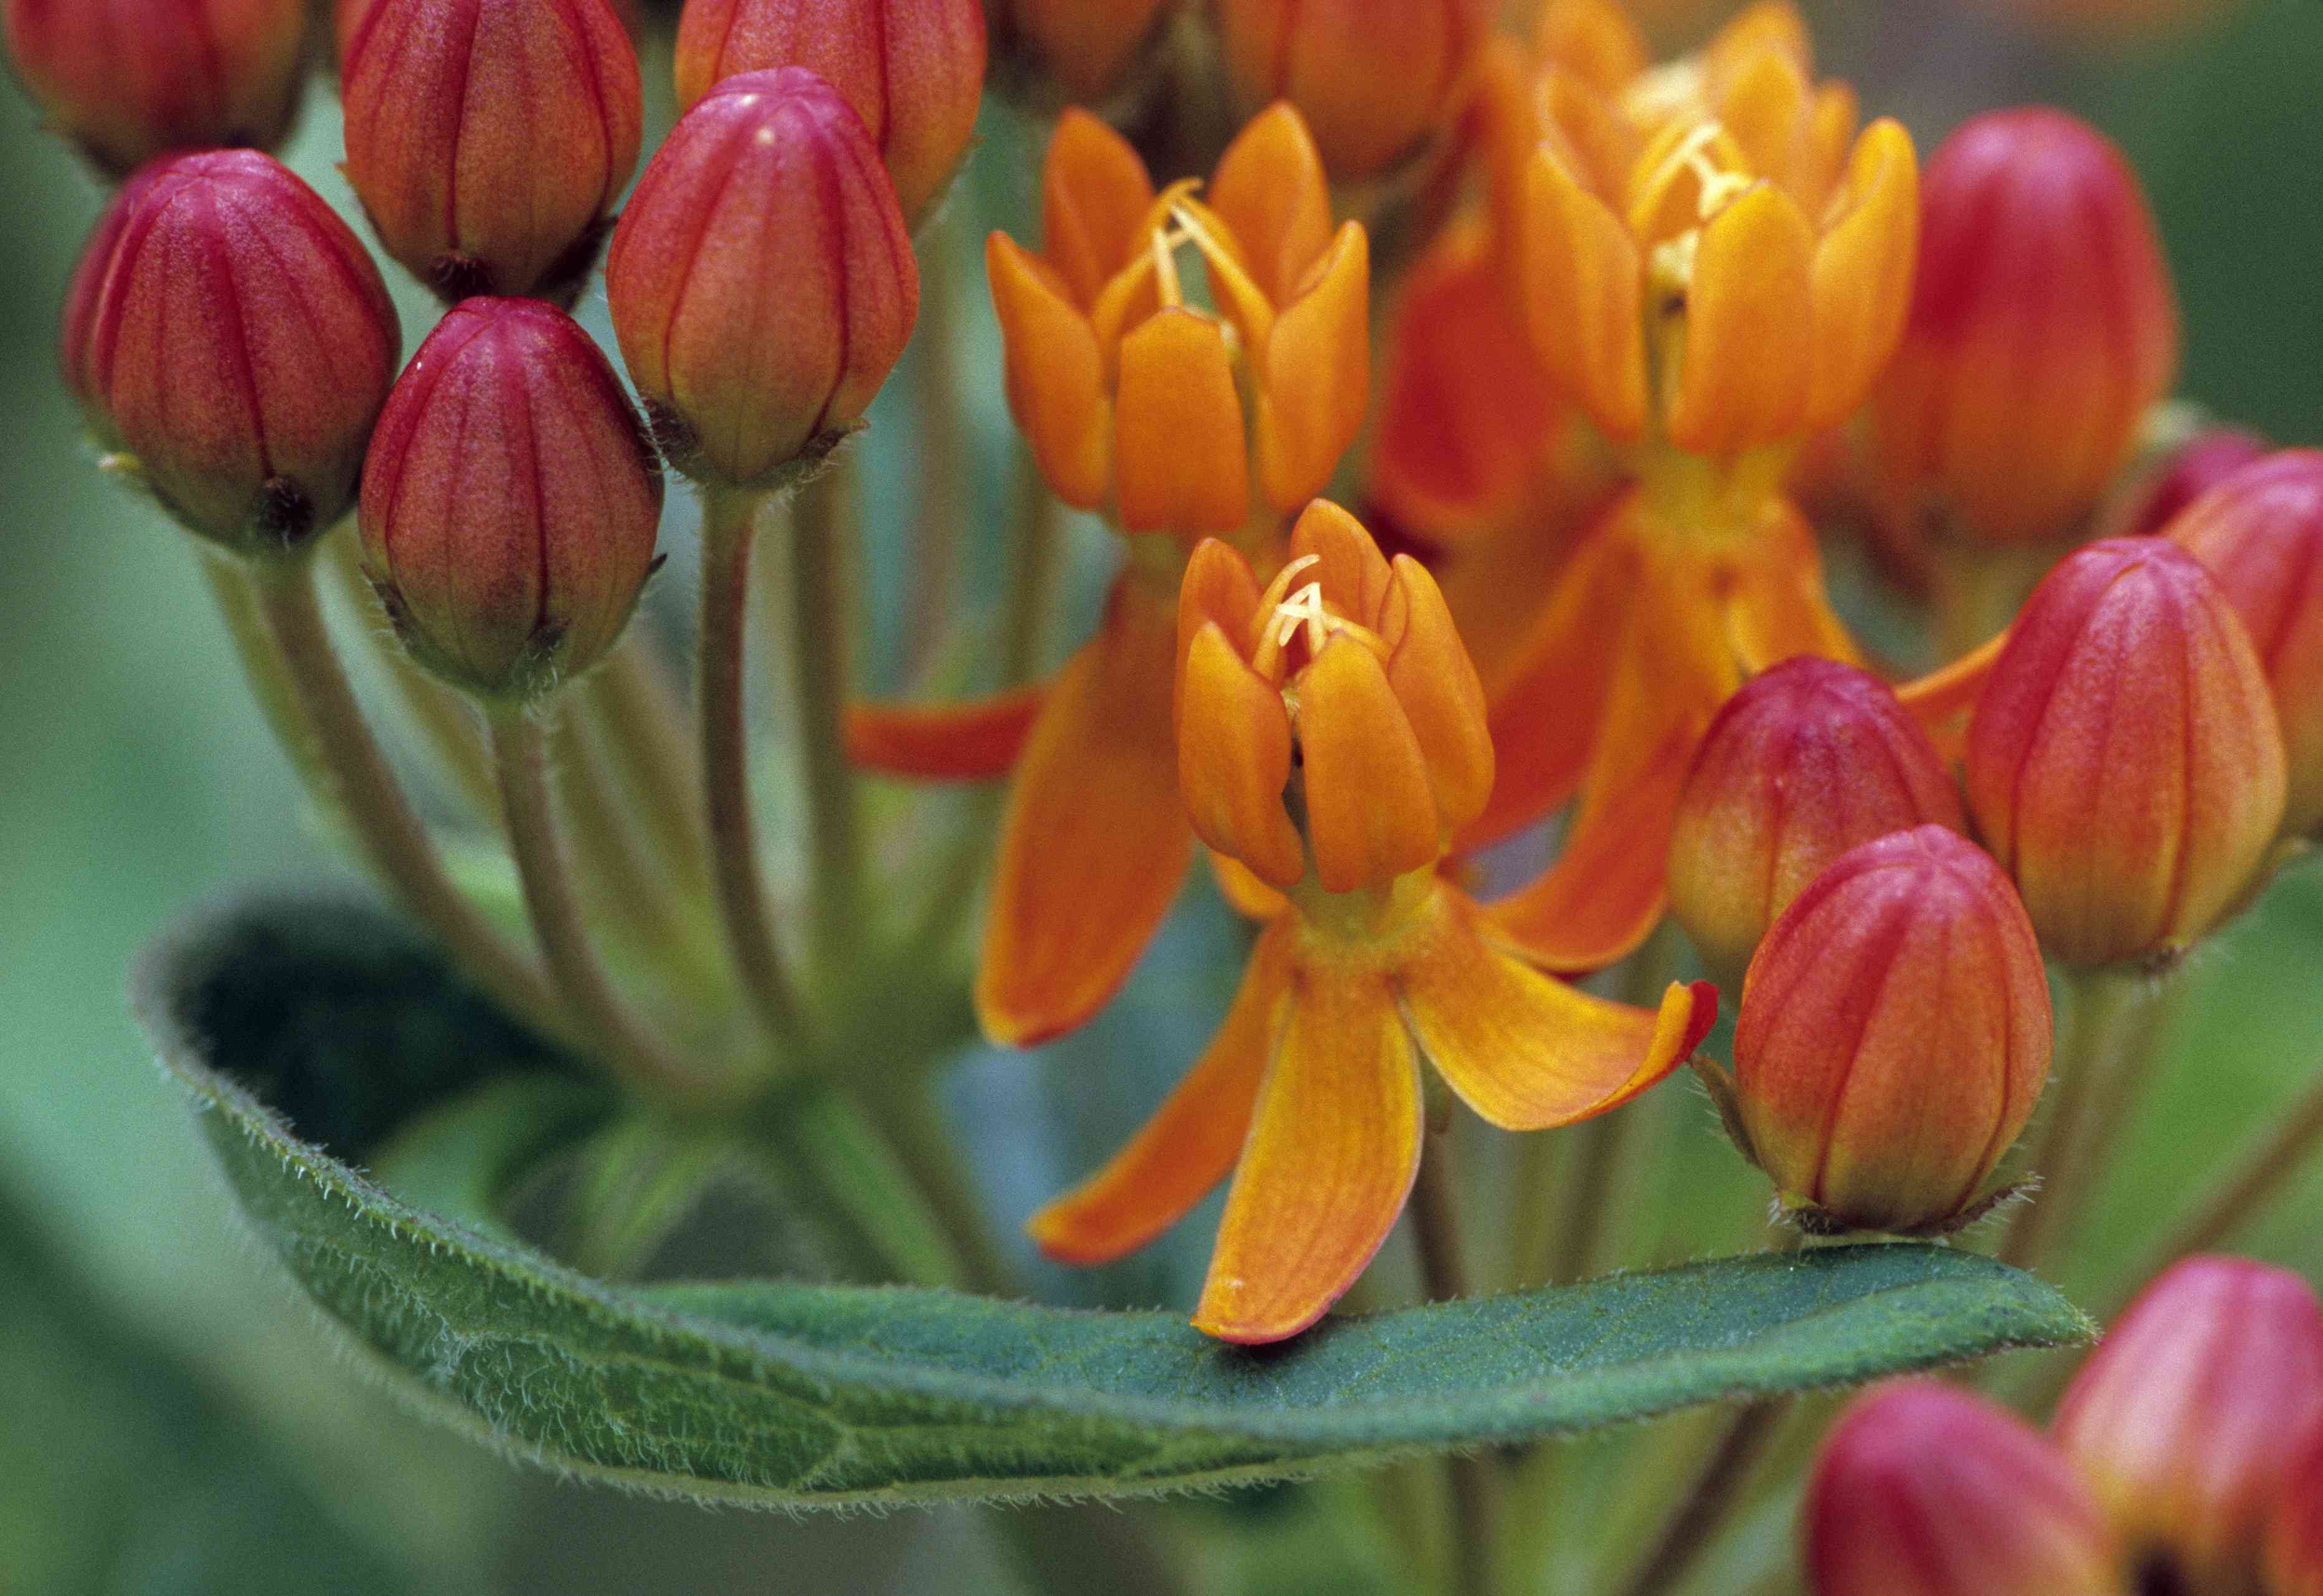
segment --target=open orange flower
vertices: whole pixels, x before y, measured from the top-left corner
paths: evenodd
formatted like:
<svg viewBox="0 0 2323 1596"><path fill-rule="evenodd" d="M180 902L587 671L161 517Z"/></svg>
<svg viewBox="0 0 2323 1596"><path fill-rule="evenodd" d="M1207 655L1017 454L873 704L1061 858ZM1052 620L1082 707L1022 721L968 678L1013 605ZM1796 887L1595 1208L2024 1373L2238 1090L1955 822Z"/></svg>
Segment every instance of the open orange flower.
<svg viewBox="0 0 2323 1596"><path fill-rule="evenodd" d="M1290 559L1263 592L1242 555L1215 540L1196 549L1181 592L1178 628L1178 774L1200 836L1282 896L1260 938L1240 992L1211 1046L1146 1127L1103 1170L1033 1219L1032 1234L1051 1257L1100 1263L1146 1244L1231 1173L1235 1177L1194 1325L1229 1342L1271 1343L1306 1329L1356 1280L1396 1222L1418 1170L1425 1114L1421 1060L1487 1122L1512 1131L1561 1126L1614 1107L1660 1079L1692 1052L1715 1016L1714 989L1672 985L1657 1013L1593 998L1531 968L1503 947L1489 917L1437 870L1449 838L1480 812L1494 775L1481 687L1433 579L1407 555L1388 563L1352 517L1318 501L1294 529Z"/></svg>
<svg viewBox="0 0 2323 1596"><path fill-rule="evenodd" d="M1076 109L1060 119L1044 169L1044 250L1037 256L996 233L987 260L1005 342L1010 406L1051 490L1069 505L1106 513L1132 543L1100 629L1051 685L941 709L858 706L849 731L857 761L891 773L940 780L996 776L1021 760L1005 818L977 991L980 1021L995 1041L1027 1046L1081 1024L1116 991L1167 913L1192 853L1192 838L1177 795L1170 710L1176 592L1187 547L1208 533L1272 542L1284 518L1322 487L1362 426L1368 383L1368 243L1359 224L1333 226L1322 162L1297 112L1280 105L1253 121L1224 154L1203 200L1189 181L1156 193L1136 152L1105 124ZM1178 252L1198 255L1215 307L1189 303Z"/></svg>

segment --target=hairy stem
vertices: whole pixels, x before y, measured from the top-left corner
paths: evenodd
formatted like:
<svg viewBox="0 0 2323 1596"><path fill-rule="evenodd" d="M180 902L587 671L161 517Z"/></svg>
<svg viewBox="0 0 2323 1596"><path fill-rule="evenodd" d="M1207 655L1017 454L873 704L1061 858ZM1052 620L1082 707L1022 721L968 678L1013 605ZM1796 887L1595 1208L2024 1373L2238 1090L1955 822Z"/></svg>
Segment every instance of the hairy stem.
<svg viewBox="0 0 2323 1596"><path fill-rule="evenodd" d="M696 989L721 983L725 976L718 948L703 933L706 926L691 913L688 898L644 838L610 770L608 752L586 717L566 712L559 716L553 737L555 782L571 832L585 898L591 907L616 921L625 947L662 972Z"/></svg>
<svg viewBox="0 0 2323 1596"><path fill-rule="evenodd" d="M800 724L800 741L813 849L813 912L818 949L834 960L859 940L865 903L863 847L856 803L856 776L846 753L842 724L849 685L849 612L840 574L844 500L853 479L842 462L803 486L794 501L789 537L790 647Z"/></svg>
<svg viewBox="0 0 2323 1596"><path fill-rule="evenodd" d="M707 887L711 878L699 732L692 711L638 620L603 664L585 678L579 687L666 872L692 890Z"/></svg>
<svg viewBox="0 0 2323 1596"><path fill-rule="evenodd" d="M944 636L958 577L960 536L972 488L968 465L970 449L960 401L960 371L959 297L954 261L957 230L950 214L937 217L921 239L923 258L912 384L920 449L915 516L912 537L904 665L906 681L915 681L925 672Z"/></svg>
<svg viewBox="0 0 2323 1596"><path fill-rule="evenodd" d="M2043 1188L2034 1200L2018 1206L1998 1256L2022 1270L2037 1268L2052 1242L2067 1229L2091 1181L2088 1143L2094 1113L2134 1039L2151 983L2135 968L2107 966L2076 970L2070 978L2074 997L2068 1043L2060 1065L2056 1101L2034 1151L2032 1168L2043 1175Z"/></svg>
<svg viewBox="0 0 2323 1596"><path fill-rule="evenodd" d="M353 611L361 620L368 641L380 659L414 727L456 794L478 815L490 817L499 810L491 767L473 712L454 692L418 665L393 637L388 619L362 567L354 538L336 537L326 540L325 550Z"/></svg>
<svg viewBox="0 0 2323 1596"><path fill-rule="evenodd" d="M1009 1297L1025 1296L1024 1283L1001 1247L988 1217L988 1205L942 1118L932 1083L921 1072L869 1082L863 1098L868 1116L895 1151L960 1261L966 1288L986 1295Z"/></svg>

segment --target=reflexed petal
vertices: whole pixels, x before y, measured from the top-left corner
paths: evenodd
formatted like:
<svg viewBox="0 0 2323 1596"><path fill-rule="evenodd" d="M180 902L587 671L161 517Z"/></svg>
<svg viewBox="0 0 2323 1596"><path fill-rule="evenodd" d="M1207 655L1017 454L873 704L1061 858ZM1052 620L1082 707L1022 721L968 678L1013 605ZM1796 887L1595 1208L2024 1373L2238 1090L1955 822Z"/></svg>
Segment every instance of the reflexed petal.
<svg viewBox="0 0 2323 1596"><path fill-rule="evenodd" d="M1255 1344L1282 1340L1308 1327L1355 1281L1394 1225L1418 1170L1423 1119L1418 1069L1387 979L1375 969L1293 967L1289 1011L1231 1188L1194 1325L1226 1341Z"/></svg>
<svg viewBox="0 0 2323 1596"><path fill-rule="evenodd" d="M1442 852L1442 835L1424 756L1377 656L1359 642L1343 634L1333 637L1299 677L1297 723L1301 751L1308 829L1318 875L1326 892L1349 892L1433 865Z"/></svg>
<svg viewBox="0 0 2323 1596"><path fill-rule="evenodd" d="M1810 373L1813 232L1790 195L1763 183L1737 199L1703 229L1686 306L1683 364L1667 423L1672 442L1688 452L1721 456L1786 439L1800 432Z"/></svg>
<svg viewBox="0 0 2323 1596"><path fill-rule="evenodd" d="M1125 585L1116 588L1102 630L1064 667L1035 726L1009 795L976 991L978 1013L987 1035L1000 1043L1028 1047L1070 1030L1093 1015L1118 989L1170 909L1190 858L1193 839L1179 796L1169 678L1175 649L1173 619Z"/></svg>
<svg viewBox="0 0 2323 1596"><path fill-rule="evenodd" d="M1271 922L1283 913L1289 906L1286 895L1262 881L1237 859L1213 850L1205 850L1211 865L1217 886L1230 908L1245 919L1262 923Z"/></svg>
<svg viewBox="0 0 2323 1596"><path fill-rule="evenodd" d="M1100 508L1105 500L1111 471L1112 408L1106 393L1103 359L1095 334L1050 268L996 232L987 242L987 266L1005 353L1006 390L1012 413L1032 446L1043 476L1060 500L1084 510Z"/></svg>
<svg viewBox="0 0 2323 1596"><path fill-rule="evenodd" d="M1280 691L1250 666L1215 623L1206 623L1193 638L1180 680L1179 748L1180 789L1196 833L1214 848L1239 859L1270 885L1287 889L1305 873L1305 853L1300 837L1284 807L1283 795L1291 770L1292 741L1290 721Z"/></svg>
<svg viewBox="0 0 2323 1596"><path fill-rule="evenodd" d="M1388 665L1388 678L1423 753L1441 824L1454 830L1464 826L1483 810L1493 784L1494 759L1483 688L1433 576L1410 555L1398 555L1392 568L1407 597L1408 625Z"/></svg>
<svg viewBox="0 0 2323 1596"><path fill-rule="evenodd" d="M1106 282L1143 247L1143 230L1154 194L1143 163L1126 140L1098 118L1075 105L1059 118L1043 170L1043 257L1052 264L1079 308L1091 307Z"/></svg>
<svg viewBox="0 0 2323 1596"><path fill-rule="evenodd" d="M1397 977L1403 1014L1421 1050L1459 1096L1487 1122L1509 1131L1532 1131L1566 1124L1621 1105L1683 1064L1710 1029L1717 1012L1717 991L1707 984L1669 986L1658 1013L1598 998L1529 968L1492 946L1475 922L1475 907L1448 885L1439 890L1441 912Z"/></svg>
<svg viewBox="0 0 2323 1596"><path fill-rule="evenodd" d="M1230 533L1242 527L1249 510L1247 447L1231 353L1220 326L1192 311L1167 308L1140 325L1123 340L1116 415L1115 484L1119 521L1127 532Z"/></svg>
<svg viewBox="0 0 2323 1596"><path fill-rule="evenodd" d="M1287 992L1289 925L1273 925L1261 937L1231 1009L1200 1059L1135 1136L1097 1174L1033 1216L1026 1229L1049 1257L1074 1264L1102 1264L1144 1246L1169 1228L1232 1171L1244 1146L1262 1078L1281 1027L1281 1007Z"/></svg>
<svg viewBox="0 0 2323 1596"><path fill-rule="evenodd" d="M1956 763L1964 757L1967 720L2010 637L2005 630L1970 654L1924 676L1896 685L1896 697L1927 731L1945 760Z"/></svg>
<svg viewBox="0 0 2323 1596"><path fill-rule="evenodd" d="M1526 322L1538 350L1553 376L1576 398L1602 429L1619 443L1635 440L1644 429L1647 403L1639 252L1623 221L1552 156L1541 151L1528 163L1518 246Z"/></svg>
<svg viewBox="0 0 2323 1596"><path fill-rule="evenodd" d="M848 756L858 766L890 775L935 781L985 780L1005 774L1017 761L1051 689L1046 682L1032 683L979 699L929 705L861 702L849 705L845 726Z"/></svg>
<svg viewBox="0 0 2323 1596"><path fill-rule="evenodd" d="M1812 532L1790 500L1778 499L1768 506L1746 562L1736 571L1726 601L1727 634L1733 654L1752 674L1795 656L1812 655L1859 665L1862 657L1853 637L1831 607L1823 583L1822 560Z"/></svg>
<svg viewBox="0 0 2323 1596"><path fill-rule="evenodd" d="M1326 486L1345 451L1363 429L1370 382L1368 241L1361 225L1350 221L1340 230L1312 285L1281 310L1263 350L1264 375L1257 397L1256 449L1262 491L1273 509L1286 515Z"/></svg>
<svg viewBox="0 0 2323 1596"><path fill-rule="evenodd" d="M1813 257L1812 366L1805 426L1817 430L1838 424L1855 409L1896 349L1909 312L1916 257L1919 215L1917 164L1910 136L1895 122L1882 118L1865 130L1850 160L1836 223L1827 226Z"/></svg>
<svg viewBox="0 0 2323 1596"><path fill-rule="evenodd" d="M1222 155L1207 194L1209 206L1223 221L1244 252L1254 282L1278 307L1290 300L1333 238L1332 208L1322 161L1305 122L1289 102L1278 102L1247 124Z"/></svg>
<svg viewBox="0 0 2323 1596"><path fill-rule="evenodd" d="M1313 555L1319 561L1298 580L1320 582L1326 599L1352 619L1377 629L1391 585L1391 568L1367 531L1344 507L1319 499L1308 505L1293 527L1288 552L1290 562Z"/></svg>

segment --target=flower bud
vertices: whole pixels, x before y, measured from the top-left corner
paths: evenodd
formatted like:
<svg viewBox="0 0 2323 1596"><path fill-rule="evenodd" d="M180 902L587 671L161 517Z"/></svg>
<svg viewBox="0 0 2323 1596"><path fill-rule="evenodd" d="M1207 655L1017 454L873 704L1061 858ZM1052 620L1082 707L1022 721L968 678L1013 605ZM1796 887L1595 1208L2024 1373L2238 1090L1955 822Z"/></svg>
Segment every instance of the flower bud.
<svg viewBox="0 0 2323 1596"><path fill-rule="evenodd" d="M2052 1427L2056 1439L2089 1485L2145 1590L2255 1596L2263 1542L2280 1482L2302 1445L2323 1426L2323 1303L2297 1274L2245 1260L2207 1255L2181 1262L2153 1281L2113 1326L2062 1397Z"/></svg>
<svg viewBox="0 0 2323 1596"><path fill-rule="evenodd" d="M2323 1426L2318 1426L2311 1441L2285 1470L2270 1521L2266 1542L2263 1588L2272 1596L2323 1596Z"/></svg>
<svg viewBox="0 0 2323 1596"><path fill-rule="evenodd" d="M2015 1415L1984 1399L1931 1379L1887 1383L1859 1398L1829 1431L1806 1489L1801 1523L1809 1596L2129 1596L2114 1570L2106 1523L2087 1491L2058 1452Z"/></svg>
<svg viewBox="0 0 2323 1596"><path fill-rule="evenodd" d="M98 435L123 452L157 497L188 528L243 553L282 552L332 524L352 505L366 445L393 377L401 335L384 283L358 239L319 197L277 161L252 151L179 155L142 173L90 245L111 253L98 279L92 252L76 282L95 282L86 307L69 305L66 362L98 417Z"/></svg>
<svg viewBox="0 0 2323 1596"><path fill-rule="evenodd" d="M1334 178L1363 178L1381 172L1413 153L1446 120L1450 102L1492 23L1490 0L1219 0L1216 13L1225 60L1246 113L1253 113L1277 99L1287 99L1301 111Z"/></svg>
<svg viewBox="0 0 2323 1596"><path fill-rule="evenodd" d="M1923 175L1919 268L1905 341L1871 398L1872 467L1890 509L1911 520L1930 515L1971 537L2000 541L2047 539L2070 532L2129 456L2145 409L2167 392L2176 368L2180 328L2166 265L2137 179L2116 150L2094 130L2059 111L2032 108L1987 114L1966 124L1940 147Z"/></svg>
<svg viewBox="0 0 2323 1596"><path fill-rule="evenodd" d="M223 146L272 147L286 134L296 109L304 73L305 0L7 0L0 11L8 54L45 116L101 168L117 178L164 151Z"/></svg>
<svg viewBox="0 0 2323 1596"><path fill-rule="evenodd" d="M2047 983L2033 930L2006 878L1988 856L1953 831L1932 823L1853 848L1812 881L1774 922L1748 968L1735 1044L1737 1108L1753 1155L1790 1206L1813 1212L1821 1227L1909 1232L1942 1228L1971 1209L1988 1176L2023 1128L2047 1078L2053 1033Z"/></svg>
<svg viewBox="0 0 2323 1596"><path fill-rule="evenodd" d="M986 31L979 0L688 0L680 21L675 49L676 93L681 109L689 109L719 81L739 73L788 66L804 67L822 76L858 112L884 158L905 218L915 221L949 184L969 145L978 115L986 65Z"/></svg>
<svg viewBox="0 0 2323 1596"><path fill-rule="evenodd" d="M1055 92L1038 96L1079 104L1097 103L1111 94L1163 32L1179 0L987 0L996 53L1015 59L1016 76L1052 79Z"/></svg>
<svg viewBox="0 0 2323 1596"><path fill-rule="evenodd" d="M1812 880L1844 852L1862 843L1926 822L1964 830L1960 802L1951 774L1923 730L1883 683L1853 666L1804 655L1786 661L1745 684L1713 720L1695 758L1679 804L1670 850L1669 908L1713 969L1740 970L1773 921Z"/></svg>
<svg viewBox="0 0 2323 1596"><path fill-rule="evenodd" d="M2067 962L2093 963L2172 956L2207 932L2250 891L2282 817L2285 780L2282 738L2262 665L2227 596L2191 556L2162 538L2102 540L2069 555L2033 592L2010 633L1970 721L1966 793L1979 833L2014 878L2047 951Z"/></svg>
<svg viewBox="0 0 2323 1596"><path fill-rule="evenodd" d="M2143 536L2163 533L2175 517L2195 500L2244 467L2267 456L2272 446L2262 436L2242 429L2222 427L2201 429L2162 455L2105 518L2107 536Z"/></svg>
<svg viewBox="0 0 2323 1596"><path fill-rule="evenodd" d="M2311 834L2323 825L2323 451L2285 450L2236 472L2189 506L2168 527L2170 537L2199 560L2218 583L2245 626L2272 688L2286 751L2287 794L2282 831L2296 835Z"/></svg>
<svg viewBox="0 0 2323 1596"><path fill-rule="evenodd" d="M445 314L398 381L382 415L363 473L360 520L366 568L399 635L417 659L459 687L489 697L532 697L597 662L617 640L651 571L664 491L659 462L611 365L582 328L561 311L536 299L471 298Z"/></svg>
<svg viewBox="0 0 2323 1596"><path fill-rule="evenodd" d="M350 32L342 58L347 176L388 252L449 302L475 294L538 294L569 302L592 263L604 225L636 165L641 136L641 92L635 49L605 0L378 0Z"/></svg>
<svg viewBox="0 0 2323 1596"><path fill-rule="evenodd" d="M332 58L335 63L342 62L359 27L381 0L332 0L331 6L334 22L334 47ZM634 44L641 35L644 21L641 0L608 0Z"/></svg>
<svg viewBox="0 0 2323 1596"><path fill-rule="evenodd" d="M620 347L666 454L688 476L742 486L764 482L792 463L824 453L858 423L906 344L917 314L919 282L910 241L893 188L862 120L821 77L801 68L735 76L718 85L684 117L648 165L616 229L608 258L607 288Z"/></svg>
<svg viewBox="0 0 2323 1596"><path fill-rule="evenodd" d="M87 425L106 449L117 451L121 443L96 392L89 362L98 307L119 239L130 217L136 213L142 195L169 168L168 162L154 162L132 175L106 205L85 244L70 280L60 320L59 368L65 387L81 408Z"/></svg>

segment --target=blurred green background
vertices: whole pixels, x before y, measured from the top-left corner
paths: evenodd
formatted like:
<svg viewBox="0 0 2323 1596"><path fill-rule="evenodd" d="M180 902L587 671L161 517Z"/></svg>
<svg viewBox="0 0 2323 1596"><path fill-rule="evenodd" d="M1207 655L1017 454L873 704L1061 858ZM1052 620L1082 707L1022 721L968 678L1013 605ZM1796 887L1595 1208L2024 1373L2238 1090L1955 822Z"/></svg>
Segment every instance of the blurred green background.
<svg viewBox="0 0 2323 1596"><path fill-rule="evenodd" d="M11 422L0 487L0 1596L87 1591L969 1591L1005 1588L982 1531L965 1512L798 1521L653 1503L518 1469L412 1417L345 1359L239 1234L221 1187L124 1011L124 974L141 945L194 907L258 885L347 878L311 829L248 703L180 536L96 474L53 372L53 314L101 191L70 153L47 137L11 79L0 90L0 165L12 213L0 250L0 410ZM1821 6L1828 63L1931 139L1970 109L2044 97L2076 107L2122 142L2147 181L2178 275L2189 328L2184 391L2286 442L2323 442L2323 216L2314 177L2323 167L2323 4L2260 0L2197 38L2131 55L2072 57L1932 0ZM2174 1061L2088 1236L2059 1274L2085 1293L2155 1222L2155 1195L2181 1188L2323 1059L2323 876L2309 868L2277 884L2260 911L2204 952L2173 1035ZM1013 1219L1147 1107L1220 1008L1230 971L1214 909L1180 928L1097 1034L1047 1058L980 1059L960 1074L956 1105L994 1146L1039 1144L1025 1118L1070 1133L1069 1143L990 1170L1002 1216ZM1639 1244L1661 1256L1687 1250L1714 1206L1749 1236L1764 1197L1683 1091L1653 1105L1665 1154L1629 1211ZM2323 1185L2313 1179L2250 1245L2323 1274ZM1202 1252L1198 1234L1106 1288L1133 1300L1181 1300ZM335 107L318 87L290 159L337 202ZM873 509L900 499L905 471L884 461ZM408 330L425 328L418 299L406 295Z"/></svg>

